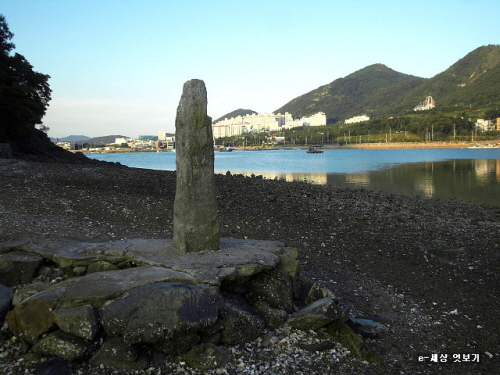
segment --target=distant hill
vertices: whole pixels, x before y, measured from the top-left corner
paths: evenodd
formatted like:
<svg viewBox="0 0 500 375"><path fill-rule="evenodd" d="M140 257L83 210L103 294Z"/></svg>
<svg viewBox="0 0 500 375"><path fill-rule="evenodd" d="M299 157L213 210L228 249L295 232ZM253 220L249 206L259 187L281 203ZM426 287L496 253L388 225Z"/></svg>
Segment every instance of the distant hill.
<svg viewBox="0 0 500 375"><path fill-rule="evenodd" d="M237 109L213 121L214 124L219 121L224 120L226 117L227 119L239 116L244 116L247 114L254 114L258 113L254 111L249 109Z"/></svg>
<svg viewBox="0 0 500 375"><path fill-rule="evenodd" d="M477 48L458 61L445 71L429 79L422 78L397 72L382 64L371 65L300 96L292 100L274 112L289 112L296 118L309 115L321 111L325 112L329 122L333 122L358 115L365 114L371 117L391 116L405 113L410 111L428 95L433 96L437 106L482 105L499 102L500 72L500 45L490 45Z"/></svg>
<svg viewBox="0 0 500 375"><path fill-rule="evenodd" d="M59 138L58 139L59 142L69 142L73 143L78 142L84 141L83 142L87 141L92 138L82 135L70 135L70 136Z"/></svg>

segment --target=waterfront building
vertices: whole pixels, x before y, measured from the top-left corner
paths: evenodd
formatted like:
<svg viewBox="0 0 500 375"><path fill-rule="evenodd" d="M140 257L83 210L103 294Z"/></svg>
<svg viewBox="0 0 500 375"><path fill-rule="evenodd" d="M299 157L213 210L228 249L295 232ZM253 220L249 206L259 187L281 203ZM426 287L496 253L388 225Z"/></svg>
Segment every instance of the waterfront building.
<svg viewBox="0 0 500 375"><path fill-rule="evenodd" d="M237 135L253 133L269 131L277 131L289 129L296 127L307 126L321 126L326 125L326 116L324 112L319 112L310 116L298 119L294 119L290 113L286 112L285 114L263 113L258 113L248 114L244 116L238 116L228 119L221 120L212 125L213 135L215 138L226 137Z"/></svg>
<svg viewBox="0 0 500 375"><path fill-rule="evenodd" d="M486 131L494 130L495 128L491 120L481 119L477 119L476 124L476 128Z"/></svg>
<svg viewBox="0 0 500 375"><path fill-rule="evenodd" d="M156 144L156 148L164 148L171 149L175 148L175 135L171 133L163 132L159 132L158 135L158 140Z"/></svg>

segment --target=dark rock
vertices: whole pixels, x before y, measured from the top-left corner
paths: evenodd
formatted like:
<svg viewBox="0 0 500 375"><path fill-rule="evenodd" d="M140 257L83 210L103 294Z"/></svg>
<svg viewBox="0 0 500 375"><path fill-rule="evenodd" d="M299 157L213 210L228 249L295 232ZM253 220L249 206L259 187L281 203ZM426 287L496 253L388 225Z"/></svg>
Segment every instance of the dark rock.
<svg viewBox="0 0 500 375"><path fill-rule="evenodd" d="M288 318L288 313L281 309L276 309L271 307L262 301L258 301L253 305L258 312L261 313L265 320L268 327L271 328L277 328L285 324Z"/></svg>
<svg viewBox="0 0 500 375"><path fill-rule="evenodd" d="M184 83L183 92L177 110L176 123L176 189L174 205L174 247L185 253L219 249L219 222L215 186L213 141L211 119L207 114L207 94L204 82L200 80L191 80Z"/></svg>
<svg viewBox="0 0 500 375"><path fill-rule="evenodd" d="M54 311L54 320L57 325L63 332L92 341L96 336L98 332L99 326L93 307L89 305L69 309L59 309Z"/></svg>
<svg viewBox="0 0 500 375"><path fill-rule="evenodd" d="M41 335L53 327L55 323L54 321L53 310L64 292L64 288L60 287L58 288L50 289L36 294L27 299L17 306L7 314L6 319L10 331L18 335L23 339L31 343Z"/></svg>
<svg viewBox="0 0 500 375"><path fill-rule="evenodd" d="M305 300L306 304L310 304L318 300L325 298L330 298L334 300L336 300L336 298L335 294L322 283L320 282L315 282L311 288Z"/></svg>
<svg viewBox="0 0 500 375"><path fill-rule="evenodd" d="M379 322L370 319L362 318L351 317L346 323L358 334L359 334L365 338L374 338L380 335L389 331L389 327Z"/></svg>
<svg viewBox="0 0 500 375"><path fill-rule="evenodd" d="M88 266L86 271L87 273L88 274L96 272L100 272L116 270L118 269L118 267L112 263L105 261L100 260L102 261L97 261L92 263Z"/></svg>
<svg viewBox="0 0 500 375"><path fill-rule="evenodd" d="M94 349L94 345L92 342L70 335L59 330L53 332L42 338L33 345L32 351L43 356L53 356L60 357L67 361L73 361L82 359Z"/></svg>
<svg viewBox="0 0 500 375"><path fill-rule="evenodd" d="M194 346L200 343L201 338L199 334L195 332L181 332L183 333L178 333L171 337L163 339L154 344L154 349L162 353L169 355L176 355L184 353L190 350Z"/></svg>
<svg viewBox="0 0 500 375"><path fill-rule="evenodd" d="M154 282L170 280L182 280L191 281L195 279L188 274L161 267L144 266L121 270L101 272L94 273L73 279L68 284L67 289L61 301L60 308L70 308L88 304L98 308L102 306L105 302L122 296L125 292L131 289Z"/></svg>
<svg viewBox="0 0 500 375"><path fill-rule="evenodd" d="M291 316L287 322L287 324L294 328L302 330L314 330L322 327L342 317L342 311L331 298L324 298L319 300L318 300L295 313Z"/></svg>
<svg viewBox="0 0 500 375"><path fill-rule="evenodd" d="M68 363L64 359L56 357L48 361L44 362L38 364L36 368L36 375L72 375L71 369Z"/></svg>
<svg viewBox="0 0 500 375"><path fill-rule="evenodd" d="M218 323L222 327L220 343L226 345L232 345L254 341L260 335L266 324L264 318L250 305L239 295L229 294L224 294L225 304L220 314L221 318Z"/></svg>
<svg viewBox="0 0 500 375"><path fill-rule="evenodd" d="M126 296L106 303L99 313L103 327L108 335L118 337L123 336L128 343L156 343L172 337L176 334L180 334L186 331L202 329L211 325L216 322L220 306L220 299L217 288L204 284L197 285L174 282L161 282L142 286L129 291Z"/></svg>
<svg viewBox="0 0 500 375"><path fill-rule="evenodd" d="M279 269L272 269L272 270L261 273L250 279L246 285L248 291L245 296L249 301L254 302L261 301L274 308L282 309L289 312L293 312L293 291L292 280L289 274Z"/></svg>
<svg viewBox="0 0 500 375"><path fill-rule="evenodd" d="M124 341L123 338L117 337L107 337L103 344L89 360L89 364L93 366L99 366L101 365L114 368L128 370L137 370L141 367L136 363L138 355L137 356L137 351Z"/></svg>
<svg viewBox="0 0 500 375"><path fill-rule="evenodd" d="M16 306L23 302L23 301L36 294L44 291L50 288L51 285L49 283L41 282L36 282L28 284L16 289L13 298L12 302L14 306Z"/></svg>
<svg viewBox="0 0 500 375"><path fill-rule="evenodd" d="M30 282L35 275L44 258L38 255L23 251L14 251L0 255L0 284L10 287L16 286L20 284L26 284Z"/></svg>
<svg viewBox="0 0 500 375"><path fill-rule="evenodd" d="M0 284L0 328L3 324L4 319L7 312L11 309L12 303L12 299L15 291L5 286Z"/></svg>

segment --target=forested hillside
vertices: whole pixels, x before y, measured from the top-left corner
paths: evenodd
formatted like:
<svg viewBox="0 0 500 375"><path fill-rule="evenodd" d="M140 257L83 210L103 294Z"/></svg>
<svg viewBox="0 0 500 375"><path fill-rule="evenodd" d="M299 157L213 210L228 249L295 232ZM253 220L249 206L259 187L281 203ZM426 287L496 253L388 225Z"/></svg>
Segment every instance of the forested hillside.
<svg viewBox="0 0 500 375"><path fill-rule="evenodd" d="M295 118L308 115L321 111L325 112L330 123L357 115L366 114L372 118L393 116L411 112L416 105L423 101L426 96L430 95L434 98L437 108L492 105L500 102L500 45L490 45L477 48L458 61L445 71L429 79L417 77L397 72L381 64L377 64L369 66L298 97L279 108L274 113L290 112Z"/></svg>

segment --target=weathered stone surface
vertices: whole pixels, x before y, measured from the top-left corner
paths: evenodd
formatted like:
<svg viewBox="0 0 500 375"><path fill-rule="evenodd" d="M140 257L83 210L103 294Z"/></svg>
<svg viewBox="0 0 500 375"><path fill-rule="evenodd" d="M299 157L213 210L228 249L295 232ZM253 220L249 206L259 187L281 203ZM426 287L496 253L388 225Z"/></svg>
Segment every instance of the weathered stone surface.
<svg viewBox="0 0 500 375"><path fill-rule="evenodd" d="M272 252L279 256L279 261L278 268L288 273L292 278L297 277L300 273L300 263L298 259L298 250L293 248L286 248L282 247L277 251Z"/></svg>
<svg viewBox="0 0 500 375"><path fill-rule="evenodd" d="M191 367L204 370L220 368L227 364L231 358L230 354L225 351L221 348L213 344L205 343L200 345L194 346L185 356L186 361Z"/></svg>
<svg viewBox="0 0 500 375"><path fill-rule="evenodd" d="M97 243L66 239L58 241L38 241L16 246L50 259L70 270L71 275L82 274L86 272L86 267L92 263L106 259L114 264L131 264L157 266L189 274L200 283L207 283L218 285L225 280L243 280L264 270L276 267L280 259L277 253L285 252L294 250L286 247L279 241L242 240L225 238L220 241L221 250L215 251L207 251L185 254L173 247L173 239L131 239Z"/></svg>
<svg viewBox="0 0 500 375"><path fill-rule="evenodd" d="M94 273L81 277L75 279L68 285L61 301L61 308L70 308L90 304L96 307L100 307L107 301L119 297L125 292L136 287L153 282L162 281L179 281L196 282L195 278L185 273L174 271L170 269L159 267L146 266L120 270Z"/></svg>
<svg viewBox="0 0 500 375"><path fill-rule="evenodd" d="M183 253L173 246L173 240L129 239L104 243L80 243L76 240L42 241L15 246L65 265L64 274L55 274L52 266L45 279L52 280L66 279L58 284L46 283L30 284L17 290L14 298L16 305L7 318L10 331L31 343L35 343L37 352L43 355L59 355L64 352L66 358L85 359L90 353L91 343L99 337L105 338L104 344L93 357L92 364L128 369L143 368L145 358L138 356L134 349L138 344L144 350L140 353L155 353L162 356L197 352L202 367L209 363L217 367L224 362L216 345L234 345L252 341L261 335L265 327L278 328L286 322L293 307L295 292L294 280L301 280L296 250L285 247L282 242L227 239L220 240L220 250L208 250L191 253ZM302 329L314 329L329 323L337 312L331 298L323 298L294 315L288 322ZM301 304L305 299L305 293L310 292L310 300L332 295L318 287L315 293L311 284L301 296ZM117 269L92 273L93 264ZM78 278L74 275L88 273Z"/></svg>
<svg viewBox="0 0 500 375"><path fill-rule="evenodd" d="M278 269L272 269L272 270L260 273L251 279L247 284L248 293L245 296L252 302L261 301L274 308L283 309L289 312L293 312L293 293L292 280L288 273Z"/></svg>
<svg viewBox="0 0 500 375"><path fill-rule="evenodd" d="M50 284L43 282L37 282L33 283L27 284L15 290L14 296L12 301L14 306L16 306L21 303L28 298L38 293L46 290L50 288Z"/></svg>
<svg viewBox="0 0 500 375"><path fill-rule="evenodd" d="M162 353L169 355L176 355L184 353L190 350L194 346L200 343L201 339L200 335L196 332L182 332L179 334L175 334L171 337L165 338L159 341L154 344L154 349Z"/></svg>
<svg viewBox="0 0 500 375"><path fill-rule="evenodd" d="M84 357L89 354L94 347L93 343L57 330L44 337L35 343L32 348L32 351L43 356L53 356L62 358L67 361L73 361Z"/></svg>
<svg viewBox="0 0 500 375"><path fill-rule="evenodd" d="M213 141L211 119L207 114L207 95L204 81L194 79L186 82L183 88L183 92L177 109L176 124L176 191L174 205L174 247L185 253L219 249L219 223L215 189Z"/></svg>
<svg viewBox="0 0 500 375"><path fill-rule="evenodd" d="M43 261L42 257L32 253L23 251L14 251L4 254L0 254L0 283L8 287L12 287L21 284L29 283L33 278L37 270Z"/></svg>
<svg viewBox="0 0 500 375"><path fill-rule="evenodd" d="M325 298L330 298L335 300L336 298L335 294L322 283L318 282L315 282L307 295L305 300L306 304L310 304L318 300Z"/></svg>
<svg viewBox="0 0 500 375"><path fill-rule="evenodd" d="M232 345L254 341L261 333L265 326L265 321L263 317L239 295L231 294L224 294L225 304L223 309L220 314L221 318L218 323L223 330L221 332L220 343L226 345Z"/></svg>
<svg viewBox="0 0 500 375"><path fill-rule="evenodd" d="M117 270L118 268L117 266L112 263L105 261L100 260L102 261L97 261L90 264L87 268L87 272L88 274L97 272L101 272Z"/></svg>
<svg viewBox="0 0 500 375"><path fill-rule="evenodd" d="M155 343L171 337L180 332L193 331L208 327L216 322L221 302L217 288L204 284L196 285L174 282L160 282L142 286L128 292L126 296L108 303L99 312L102 324L108 335L113 336L123 336L128 343Z"/></svg>
<svg viewBox="0 0 500 375"><path fill-rule="evenodd" d="M12 303L12 299L15 291L5 286L0 284L0 326L2 325L6 314L11 309Z"/></svg>
<svg viewBox="0 0 500 375"><path fill-rule="evenodd" d="M96 336L99 330L99 326L93 307L89 305L69 309L62 309L54 310L53 314L56 325L64 332L88 340L93 340Z"/></svg>
<svg viewBox="0 0 500 375"><path fill-rule="evenodd" d="M382 323L371 319L351 317L346 322L349 327L353 329L356 333L361 335L365 338L374 338L380 335L389 331L389 327Z"/></svg>
<svg viewBox="0 0 500 375"><path fill-rule="evenodd" d="M322 327L332 322L333 321L342 317L342 311L331 298L325 298L318 300L293 314L287 322L287 324L294 328L302 330L314 330Z"/></svg>
<svg viewBox="0 0 500 375"><path fill-rule="evenodd" d="M112 247L116 247L116 243L104 242L90 242L82 241L75 239L65 238L57 241L46 241L40 240L27 242L22 244L14 244L17 248L21 248L26 251L36 253L52 261L62 268L65 269L69 267L86 266L98 260L108 261L113 263L117 261L117 257L112 251L106 251ZM9 246L9 244L4 244L4 248Z"/></svg>
<svg viewBox="0 0 500 375"><path fill-rule="evenodd" d="M7 314L6 319L10 331L18 335L25 340L31 343L42 334L48 331L54 324L53 310L64 292L64 288L55 288L38 293L27 299L17 306Z"/></svg>
<svg viewBox="0 0 500 375"><path fill-rule="evenodd" d="M95 366L99 366L101 365L114 368L128 370L138 370L141 366L136 362L137 358L137 352L120 337L107 337L103 344L89 360L89 364Z"/></svg>
<svg viewBox="0 0 500 375"><path fill-rule="evenodd" d="M281 326L286 323L288 318L288 314L285 310L273 308L263 302L259 301L254 304L254 306L259 313L261 313L265 320L268 327L271 328L276 328Z"/></svg>

